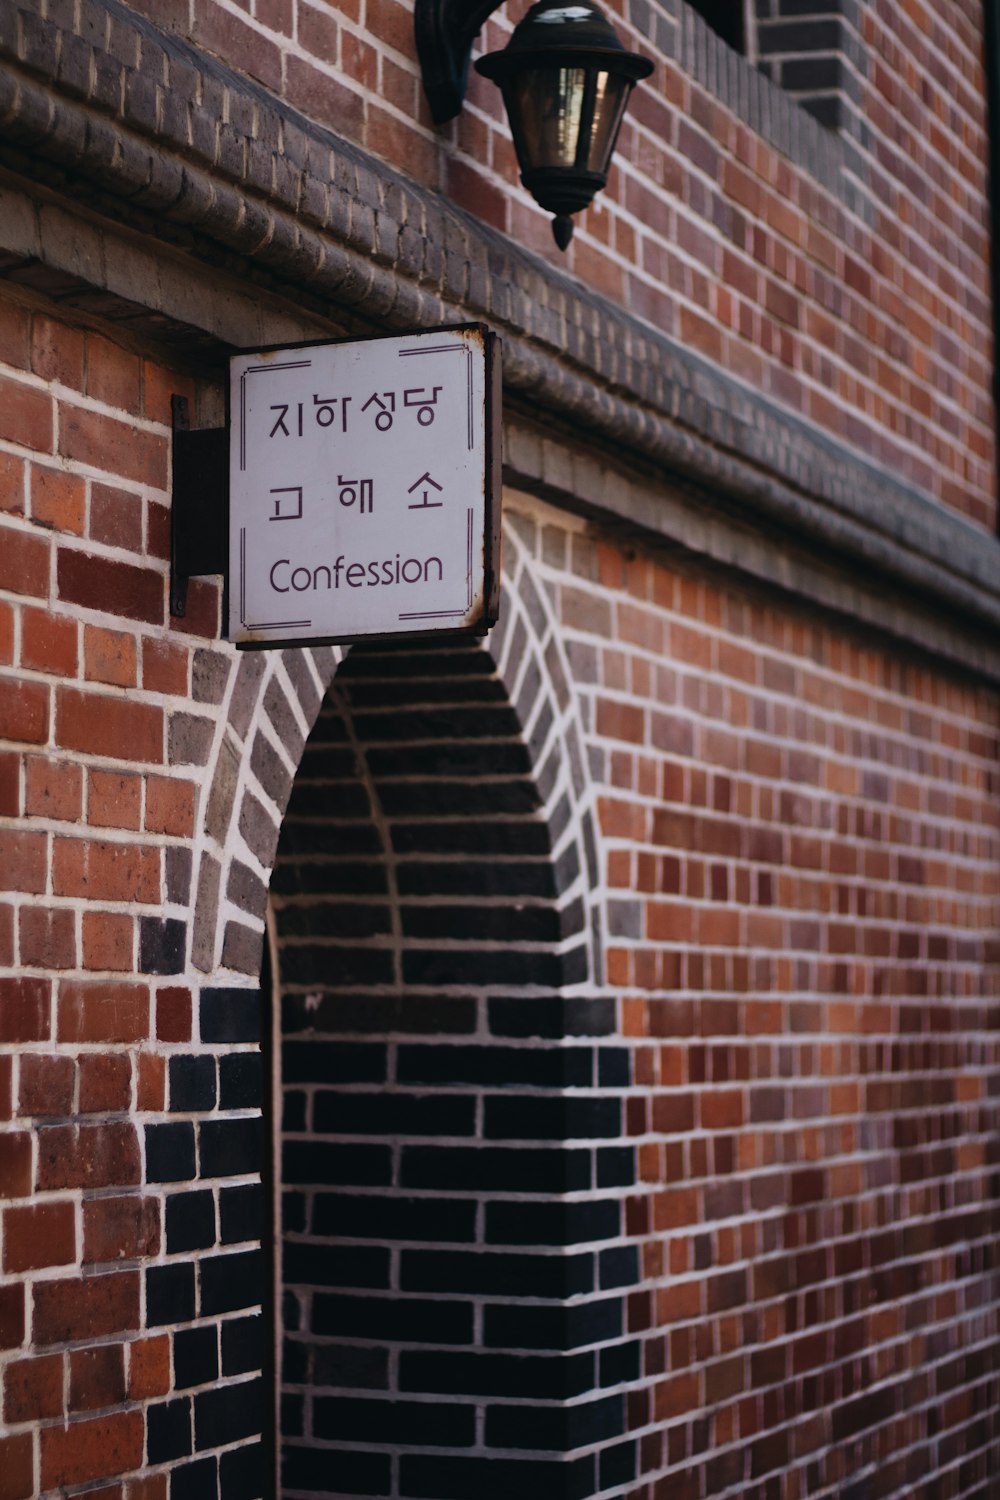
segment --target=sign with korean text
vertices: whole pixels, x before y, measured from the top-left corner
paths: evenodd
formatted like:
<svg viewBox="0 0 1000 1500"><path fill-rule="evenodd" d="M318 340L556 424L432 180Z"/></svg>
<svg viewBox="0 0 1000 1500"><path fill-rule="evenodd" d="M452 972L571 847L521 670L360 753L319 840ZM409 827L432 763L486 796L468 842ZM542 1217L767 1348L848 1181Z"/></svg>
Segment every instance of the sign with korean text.
<svg viewBox="0 0 1000 1500"><path fill-rule="evenodd" d="M404 336L244 352L230 359L230 503L227 637L241 646L283 645L446 630L482 633L495 621L498 598L500 481L499 358L496 338L478 324Z"/></svg>

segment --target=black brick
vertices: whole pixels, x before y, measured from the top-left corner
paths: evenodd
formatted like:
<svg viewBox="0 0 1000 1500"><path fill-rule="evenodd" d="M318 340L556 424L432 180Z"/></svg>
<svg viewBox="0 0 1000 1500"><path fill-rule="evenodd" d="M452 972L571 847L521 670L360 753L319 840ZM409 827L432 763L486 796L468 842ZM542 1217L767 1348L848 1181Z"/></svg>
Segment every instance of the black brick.
<svg viewBox="0 0 1000 1500"><path fill-rule="evenodd" d="M475 1293L561 1299L568 1296L584 1294L593 1290L594 1268L592 1255L535 1255L410 1249L402 1251L400 1279L403 1290L449 1294Z"/></svg>
<svg viewBox="0 0 1000 1500"><path fill-rule="evenodd" d="M392 713L381 714L361 712L354 715L355 730L359 737L374 746L383 746L394 741L406 747L406 760L412 764L411 749L421 741L433 740L450 741L520 738L520 726L513 710L504 705L480 704L433 709L396 707ZM452 747L449 743L441 747L442 754L448 755Z"/></svg>
<svg viewBox="0 0 1000 1500"><path fill-rule="evenodd" d="M631 1082L631 1059L629 1051L625 1048L601 1047L598 1051L598 1082L601 1087L610 1088L628 1088Z"/></svg>
<svg viewBox="0 0 1000 1500"><path fill-rule="evenodd" d="M398 1179L404 1187L480 1191L516 1191L524 1193L548 1193L586 1190L591 1187L591 1154L585 1150L537 1148L403 1146Z"/></svg>
<svg viewBox="0 0 1000 1500"><path fill-rule="evenodd" d="M365 1288L388 1288L390 1277L390 1261L389 1250L377 1247L336 1247L323 1244L306 1244L287 1240L284 1249L284 1274L288 1285L351 1286Z"/></svg>
<svg viewBox="0 0 1000 1500"><path fill-rule="evenodd" d="M393 850L397 855L432 854L465 854L479 861L494 856L513 856L548 855L550 851L549 831L545 824L515 820L492 822L461 820L456 822L396 823L391 828Z"/></svg>
<svg viewBox="0 0 1000 1500"><path fill-rule="evenodd" d="M265 1488L268 1484L267 1461L263 1444L255 1443L237 1448L221 1455L219 1462L220 1470L220 1500L256 1500L265 1495Z"/></svg>
<svg viewBox="0 0 1000 1500"><path fill-rule="evenodd" d="M283 1183L297 1184L388 1186L392 1179L392 1153L390 1147L379 1145L346 1145L315 1141L285 1141L283 1155Z"/></svg>
<svg viewBox="0 0 1000 1500"><path fill-rule="evenodd" d="M204 1121L200 1126L200 1172L203 1177L225 1177L260 1172L262 1155L262 1123L258 1117L227 1120Z"/></svg>
<svg viewBox="0 0 1000 1500"><path fill-rule="evenodd" d="M313 1129L317 1134L344 1135L442 1136L472 1136L475 1131L476 1101L471 1097L400 1094L383 1092L367 1094L355 1092L345 1093L316 1092L313 1108Z"/></svg>
<svg viewBox="0 0 1000 1500"><path fill-rule="evenodd" d="M343 900L319 902L300 907L289 906L283 910L281 920L282 937L286 939L294 937L341 938L346 937L358 939L383 935L392 932L392 916L388 903L376 903Z"/></svg>
<svg viewBox="0 0 1000 1500"><path fill-rule="evenodd" d="M227 1385L200 1393L194 1397L195 1447L199 1450L225 1446L244 1438L261 1434L264 1415L264 1387L261 1378Z"/></svg>
<svg viewBox="0 0 1000 1500"><path fill-rule="evenodd" d="M487 1408L485 1434L486 1445L504 1448L534 1448L564 1451L622 1436L624 1420L624 1403L620 1395L571 1406L505 1405Z"/></svg>
<svg viewBox="0 0 1000 1500"><path fill-rule="evenodd" d="M239 1042L258 1042L260 1038L260 997L257 989L210 988L202 990L200 998L200 1033L202 1041L212 1043Z"/></svg>
<svg viewBox="0 0 1000 1500"><path fill-rule="evenodd" d="M415 1446L469 1447L475 1443L476 1412L473 1406L454 1403L410 1402L387 1399L326 1398L316 1397L314 1403L316 1429L331 1440Z"/></svg>
<svg viewBox="0 0 1000 1500"><path fill-rule="evenodd" d="M483 1340L486 1348L569 1350L620 1338L624 1326L624 1306L620 1296L566 1306L547 1307L542 1305L486 1304L483 1316Z"/></svg>
<svg viewBox="0 0 1000 1500"><path fill-rule="evenodd" d="M226 1055L219 1059L219 1107L225 1109L260 1108L262 1101L262 1066L260 1053L245 1052Z"/></svg>
<svg viewBox="0 0 1000 1500"><path fill-rule="evenodd" d="M216 1101L216 1059L212 1056L172 1056L168 1061L170 1110L188 1112L205 1112L214 1108Z"/></svg>
<svg viewBox="0 0 1000 1500"><path fill-rule="evenodd" d="M170 1500L218 1500L218 1483L217 1462L214 1457L207 1457L172 1469L170 1476Z"/></svg>
<svg viewBox="0 0 1000 1500"><path fill-rule="evenodd" d="M547 1460L507 1460L491 1457L471 1458L404 1454L400 1461L400 1495L413 1500L469 1500L470 1495L479 1500L509 1500L512 1495L521 1500L585 1500L594 1493L594 1460L588 1457L570 1464Z"/></svg>
<svg viewBox="0 0 1000 1500"><path fill-rule="evenodd" d="M499 1353L470 1353L402 1350L400 1354L400 1386L401 1390L443 1394L490 1395L563 1400L592 1390L594 1382L594 1358L589 1354L547 1355L511 1355Z"/></svg>
<svg viewBox="0 0 1000 1500"><path fill-rule="evenodd" d="M191 1321L195 1315L195 1268L193 1262L150 1267L146 1270L146 1290L147 1326L152 1327Z"/></svg>
<svg viewBox="0 0 1000 1500"><path fill-rule="evenodd" d="M319 1293L313 1299L313 1332L324 1337L363 1338L393 1343L446 1344L471 1344L474 1334L473 1307L471 1303L401 1298L362 1297Z"/></svg>
<svg viewBox="0 0 1000 1500"><path fill-rule="evenodd" d="M336 1451L337 1484L343 1494L385 1496L390 1494L391 1465L387 1454L359 1452L341 1448ZM301 1489L329 1493L331 1462L330 1451L321 1448L303 1447L289 1443L282 1449L282 1475L285 1488L291 1490Z"/></svg>
<svg viewBox="0 0 1000 1500"><path fill-rule="evenodd" d="M173 1348L175 1387L179 1389L211 1383L217 1380L219 1372L218 1331L216 1325L180 1330L174 1335Z"/></svg>
<svg viewBox="0 0 1000 1500"><path fill-rule="evenodd" d="M621 1227L621 1204L616 1198L598 1201L548 1203L544 1202L498 1201L486 1204L486 1241L492 1244L528 1245L562 1245L583 1244L604 1239L617 1238Z"/></svg>
<svg viewBox="0 0 1000 1500"><path fill-rule="evenodd" d="M640 1279L638 1250L635 1245L616 1247L601 1251L598 1257L598 1284L602 1290L612 1288L637 1285Z"/></svg>
<svg viewBox="0 0 1000 1500"><path fill-rule="evenodd" d="M350 861L337 857L329 858L329 849L322 851L328 856L305 864L287 859L282 845L271 881L271 889L281 895L317 894L327 896L339 892L355 895L387 894L388 884L384 865L373 860L360 860Z"/></svg>
<svg viewBox="0 0 1000 1500"><path fill-rule="evenodd" d="M536 1096L513 1096L487 1097L484 1102L484 1133L485 1138L531 1141L606 1138L619 1138L621 1134L621 1106L618 1098L590 1098L578 1097L540 1098Z"/></svg>
<svg viewBox="0 0 1000 1500"><path fill-rule="evenodd" d="M201 1263L201 1315L207 1316L217 1313L237 1310L261 1303L265 1291L263 1258L259 1249L203 1259Z"/></svg>
<svg viewBox="0 0 1000 1500"><path fill-rule="evenodd" d="M282 1051L282 1068L284 1083L304 1083L383 1082L387 1076L387 1050L384 1045L372 1043L325 1043L308 1039L301 1041L286 1041Z"/></svg>
<svg viewBox="0 0 1000 1500"><path fill-rule="evenodd" d="M601 1490L611 1489L630 1484L635 1480L638 1470L638 1454L635 1440L619 1443L601 1451L598 1457L599 1467L599 1486Z"/></svg>
<svg viewBox="0 0 1000 1500"><path fill-rule="evenodd" d="M360 1347L355 1345L325 1344L317 1347L310 1353L316 1386L337 1386L355 1390L368 1389L385 1390L389 1388L389 1355L384 1349Z"/></svg>
<svg viewBox="0 0 1000 1500"><path fill-rule="evenodd" d="M636 1381L640 1378L642 1346L640 1340L636 1339L614 1345L599 1351L599 1384L603 1388Z"/></svg>
<svg viewBox="0 0 1000 1500"><path fill-rule="evenodd" d="M191 1403L189 1397L150 1405L147 1412L147 1463L155 1465L191 1454L192 1448Z"/></svg>
<svg viewBox="0 0 1000 1500"><path fill-rule="evenodd" d="M633 1147L606 1147L597 1149L597 1187L630 1187L634 1185L636 1178Z"/></svg>
<svg viewBox="0 0 1000 1500"><path fill-rule="evenodd" d="M472 1200L435 1197L357 1196L334 1194L316 1194L314 1201L312 1229L317 1236L328 1237L340 1234L352 1239L407 1240L431 1241L437 1243L470 1243L475 1240L477 1205Z"/></svg>
<svg viewBox="0 0 1000 1500"><path fill-rule="evenodd" d="M266 1207L263 1188L260 1184L246 1184L238 1186L223 1188L219 1195L220 1239L224 1245L245 1241L261 1241L266 1233Z"/></svg>
<svg viewBox="0 0 1000 1500"><path fill-rule="evenodd" d="M401 1083L444 1086L474 1084L496 1087L526 1086L544 1088L588 1087L593 1085L594 1051L584 1047L520 1047L410 1044L399 1046L397 1058L397 1080Z"/></svg>
<svg viewBox="0 0 1000 1500"><path fill-rule="evenodd" d="M145 1126L146 1180L150 1183L185 1181L195 1177L195 1138L193 1125L185 1122Z"/></svg>
<svg viewBox="0 0 1000 1500"><path fill-rule="evenodd" d="M221 1326L222 1370L225 1376L256 1372L262 1368L264 1351L265 1320L260 1314L225 1320Z"/></svg>
<svg viewBox="0 0 1000 1500"><path fill-rule="evenodd" d="M411 949L403 953L403 979L406 984L437 986L443 984L482 985L504 985L531 984L552 987L568 981L567 955L534 950L501 949L469 950L455 948L437 951L428 949Z"/></svg>
<svg viewBox="0 0 1000 1500"><path fill-rule="evenodd" d="M527 779L486 779L459 783L448 778L421 781L403 780L395 783L383 777L377 785L383 810L389 817L400 815L411 817L441 816L446 817L521 817L533 815L540 806L539 794L533 782Z"/></svg>
<svg viewBox="0 0 1000 1500"><path fill-rule="evenodd" d="M421 994L413 997L401 992L391 996L365 994L337 993L323 995L315 1008L307 1010L303 996L284 996L282 1010L283 1027L286 1038L297 1032L373 1035L440 1034L454 1036L475 1032L478 1020L478 1003L473 997Z"/></svg>
<svg viewBox="0 0 1000 1500"><path fill-rule="evenodd" d="M495 859L487 861L470 860L459 862L435 863L424 860L406 860L397 869L398 888L402 896L449 895L527 897L556 897L557 891L553 870L549 859L540 858L536 861Z"/></svg>
<svg viewBox="0 0 1000 1500"><path fill-rule="evenodd" d="M507 943L524 942L555 943L562 937L560 913L551 907L526 905L520 906L474 905L468 902L450 907L438 900L432 905L404 905L401 912L403 934L405 938L428 939L449 938Z"/></svg>
<svg viewBox="0 0 1000 1500"><path fill-rule="evenodd" d="M186 953L186 924L182 921L170 918L162 919L144 915L140 920L139 941L140 945L139 968L142 973L169 975L177 974L183 971Z"/></svg>
<svg viewBox="0 0 1000 1500"><path fill-rule="evenodd" d="M558 1039L564 1036L599 1036L612 1035L616 1029L615 1005L612 999L565 999L558 997L509 997L490 999L488 1006L489 1029L494 1036L523 1038L536 1037Z"/></svg>
<svg viewBox="0 0 1000 1500"><path fill-rule="evenodd" d="M210 1190L173 1194L167 1197L165 1219L167 1252L171 1254L210 1247L216 1240L216 1220L214 1195Z"/></svg>
<svg viewBox="0 0 1000 1500"><path fill-rule="evenodd" d="M292 945L284 948L282 954L282 979L288 983L313 984L319 976L335 972L340 983L364 985L391 984L394 978L394 954L387 948L339 945L335 946Z"/></svg>

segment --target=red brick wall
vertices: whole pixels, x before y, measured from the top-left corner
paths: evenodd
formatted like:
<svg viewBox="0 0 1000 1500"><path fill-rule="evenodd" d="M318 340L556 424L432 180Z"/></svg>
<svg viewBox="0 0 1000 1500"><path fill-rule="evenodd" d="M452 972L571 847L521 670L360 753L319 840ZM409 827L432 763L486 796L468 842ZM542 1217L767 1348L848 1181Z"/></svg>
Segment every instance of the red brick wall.
<svg viewBox="0 0 1000 1500"><path fill-rule="evenodd" d="M392 0L329 7L304 0L201 0L193 9L156 2L136 7L253 77L294 106L546 256L740 378L987 527L997 523L989 354L991 342L986 180L986 128L980 28L960 0L919 0L911 6L859 0L860 35L848 27L848 70L862 98L857 111L871 132L840 168L824 130L774 89L760 113L783 121L782 135L758 133L739 104L738 68L753 71L691 18L687 5L609 4L625 41L655 61L655 73L633 96L608 188L582 220L568 257L554 249L546 217L518 187L516 161L497 88L473 72L465 110L454 124L435 130L420 86L409 8ZM481 50L504 46L512 19L504 8L483 28ZM712 54L713 87L688 62Z"/></svg>
<svg viewBox="0 0 1000 1500"><path fill-rule="evenodd" d="M1000 957L1000 704L995 693L956 683L918 662L601 541L567 535L545 511L522 530L554 595L582 701L604 842L609 921L608 982L621 997L623 1029L634 1047L628 1130L637 1147L640 1185L628 1205L628 1227L641 1243L645 1285L630 1300L630 1329L643 1340L643 1375L628 1408L648 1481L634 1495L987 1495L999 1469L997 1312L981 1299L996 1270ZM925 1416L942 1413L944 1429L931 1449Z"/></svg>
<svg viewBox="0 0 1000 1500"><path fill-rule="evenodd" d="M629 1333L642 1345L640 1375L620 1379L641 1476L632 1494L985 1496L998 1467L995 1276L1000 866L997 693L794 609L668 567L533 503L512 497L506 588L536 634L547 673L566 672L586 744L583 807L595 807L602 841L595 889L607 949L604 982L633 1056L626 1117L639 1175L626 1197L626 1240L640 1249L643 1285L629 1296ZM30 296L2 300L4 405L0 417L0 839L6 890L0 905L0 1306L3 1500L93 1486L110 1500L178 1500L195 1481L244 1498L254 1429L207 1404L219 1380L259 1401L255 1371L231 1352L256 1312L264 1274L225 1206L256 1181L255 1164L234 1143L228 1169L208 1162L256 1113L225 1085L224 1060L253 1051L253 963L189 967L184 942L195 851L211 832L235 849L235 794L277 821L319 691L295 652L284 666L207 645L216 628L217 588L196 585L187 622L166 619L167 395L191 382L104 332L70 326ZM252 744L238 696L258 668L300 695L268 699L271 729ZM242 878L265 879L274 842L239 816L239 829L257 852ZM193 1343L214 1350L218 1378L185 1384ZM229 870L219 919L229 935L242 897Z"/></svg>
<svg viewBox="0 0 1000 1500"><path fill-rule="evenodd" d="M170 857L193 833L198 790L188 771L171 758L169 725L177 704L188 700L198 625L214 633L216 589L204 588L205 612L166 630L169 393L190 390L189 380L101 334L66 324L37 306L4 296L0 308L0 774L0 1042L0 1237L0 1340L3 1350L0 1494L10 1500L132 1474L100 1494L157 1500L167 1495L165 1474L143 1477L146 1438L143 1403L167 1393L171 1379L169 1338L146 1327L143 1264L163 1249L163 1193L146 1189L142 1124L165 1110L168 1045L191 1041L191 990L157 974L149 942L170 906Z"/></svg>

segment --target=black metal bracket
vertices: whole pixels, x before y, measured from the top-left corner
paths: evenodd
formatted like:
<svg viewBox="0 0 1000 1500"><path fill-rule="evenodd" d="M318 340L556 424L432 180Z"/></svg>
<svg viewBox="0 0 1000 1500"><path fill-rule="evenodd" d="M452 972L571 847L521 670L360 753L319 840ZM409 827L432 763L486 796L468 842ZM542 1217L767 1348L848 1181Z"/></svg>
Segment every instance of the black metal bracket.
<svg viewBox="0 0 1000 1500"><path fill-rule="evenodd" d="M228 568L228 514L229 508L228 427L190 431L187 398L175 394L171 399L172 429L172 479L170 589L170 615L179 618L185 617L188 580L192 577L226 573Z"/></svg>
<svg viewBox="0 0 1000 1500"><path fill-rule="evenodd" d="M435 124L442 124L460 114L466 90L472 44L487 19L498 8L502 0L414 0L414 33L425 91Z"/></svg>

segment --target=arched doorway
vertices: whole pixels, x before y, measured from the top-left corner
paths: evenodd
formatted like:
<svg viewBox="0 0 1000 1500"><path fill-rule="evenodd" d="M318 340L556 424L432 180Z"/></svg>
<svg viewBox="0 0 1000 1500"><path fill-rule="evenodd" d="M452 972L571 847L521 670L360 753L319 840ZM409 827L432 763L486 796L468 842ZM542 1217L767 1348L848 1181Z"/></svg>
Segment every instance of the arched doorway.
<svg viewBox="0 0 1000 1500"><path fill-rule="evenodd" d="M271 888L271 941L280 994L281 1370L283 1495L468 1497L590 1495L628 1478L635 1460L625 1432L623 1384L638 1376L638 1346L625 1329L623 1289L638 1280L635 1248L624 1240L622 1188L632 1181L632 1152L622 1144L626 1053L615 1045L615 1004L593 996L584 822L575 812L570 763L537 669L523 668L516 710L491 655L475 643L354 648L337 671L304 752L282 828Z"/></svg>

